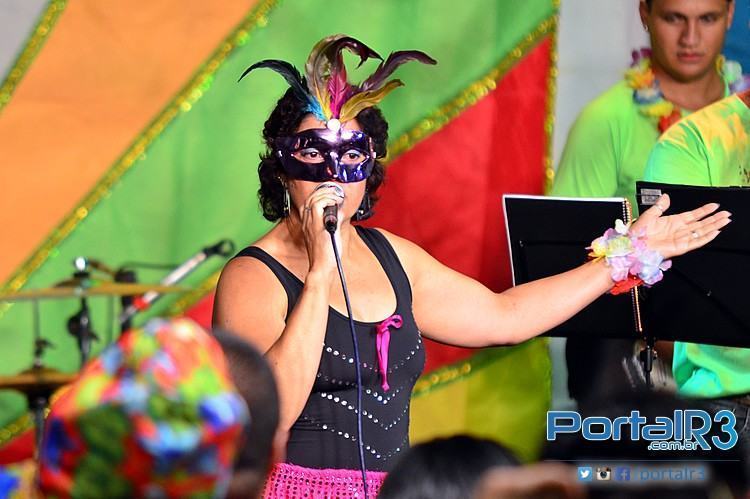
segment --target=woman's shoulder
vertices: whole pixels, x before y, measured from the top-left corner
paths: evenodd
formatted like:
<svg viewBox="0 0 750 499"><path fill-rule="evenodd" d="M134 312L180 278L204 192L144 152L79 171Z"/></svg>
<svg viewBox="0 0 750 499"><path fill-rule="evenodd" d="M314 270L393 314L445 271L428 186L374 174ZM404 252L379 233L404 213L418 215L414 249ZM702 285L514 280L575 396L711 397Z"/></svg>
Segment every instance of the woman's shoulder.
<svg viewBox="0 0 750 499"><path fill-rule="evenodd" d="M233 331L247 339L260 342L267 349L266 341L257 336L258 324L282 324L288 308L287 296L283 286L267 263L251 255L234 257L227 262L221 273L217 284L214 303L213 318L214 325ZM255 242L251 247L258 248ZM260 331L267 330L261 326Z"/></svg>
<svg viewBox="0 0 750 499"><path fill-rule="evenodd" d="M277 252L278 241L272 230L251 243L242 250L233 258L227 262L220 275L218 286L218 292L230 287L235 290L268 289L278 282L269 264L272 261L277 260L274 256Z"/></svg>
<svg viewBox="0 0 750 499"><path fill-rule="evenodd" d="M433 257L417 244L404 237L395 234L385 229L379 227L368 229L380 233L387 241L391 246L408 274L411 275L413 271L418 271L422 264Z"/></svg>
<svg viewBox="0 0 750 499"><path fill-rule="evenodd" d="M400 249L402 247L408 251L411 246L418 246L414 243L403 237L397 235L387 230L380 227L371 227L369 228L362 228L364 231L377 233L381 235L396 249L397 245Z"/></svg>

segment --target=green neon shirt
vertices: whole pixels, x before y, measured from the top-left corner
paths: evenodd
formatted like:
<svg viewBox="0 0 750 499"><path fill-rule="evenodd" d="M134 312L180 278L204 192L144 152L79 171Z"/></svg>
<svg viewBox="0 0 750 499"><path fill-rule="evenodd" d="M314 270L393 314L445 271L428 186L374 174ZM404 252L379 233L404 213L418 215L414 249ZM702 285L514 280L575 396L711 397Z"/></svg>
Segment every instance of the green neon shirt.
<svg viewBox="0 0 750 499"><path fill-rule="evenodd" d="M660 182L707 186L750 186L750 109L738 96L731 96L700 110L669 128L655 146L648 160L645 175L646 180ZM677 342L674 346L673 372L680 394L693 397L723 397L738 394L750 393L750 349L735 348Z"/></svg>
<svg viewBox="0 0 750 499"><path fill-rule="evenodd" d="M654 120L642 115L633 99L633 90L622 80L585 106L570 131L555 177L555 181L549 194L555 196L596 197L627 197L635 208L635 182L641 179L649 153L659 137L659 132Z"/></svg>
<svg viewBox="0 0 750 499"><path fill-rule="evenodd" d="M642 179L648 157L660 134L657 121L642 114L638 105L633 98L633 90L622 80L585 106L571 129L549 194L555 196L592 197L625 197L630 201L632 209L637 212L635 198L635 182ZM730 95L729 85L725 83L725 96ZM681 109L683 118L691 113Z"/></svg>

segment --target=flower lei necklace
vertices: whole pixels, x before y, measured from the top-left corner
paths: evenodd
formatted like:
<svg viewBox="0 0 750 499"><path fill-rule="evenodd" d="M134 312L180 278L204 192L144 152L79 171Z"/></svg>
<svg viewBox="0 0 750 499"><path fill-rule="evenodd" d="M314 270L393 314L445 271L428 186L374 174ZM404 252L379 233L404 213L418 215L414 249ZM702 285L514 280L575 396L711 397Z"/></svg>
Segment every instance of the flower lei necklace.
<svg viewBox="0 0 750 499"><path fill-rule="evenodd" d="M670 101L666 100L660 89L659 84L651 68L651 48L642 48L632 52L633 60L630 67L625 74L625 79L628 86L634 90L633 99L638 104L640 113L645 116L657 119L659 132L662 133L673 124L682 118L680 109ZM743 77L741 65L735 61L727 61L723 55L716 59L716 69L724 82L730 89L731 94L745 89L750 83L750 76Z"/></svg>

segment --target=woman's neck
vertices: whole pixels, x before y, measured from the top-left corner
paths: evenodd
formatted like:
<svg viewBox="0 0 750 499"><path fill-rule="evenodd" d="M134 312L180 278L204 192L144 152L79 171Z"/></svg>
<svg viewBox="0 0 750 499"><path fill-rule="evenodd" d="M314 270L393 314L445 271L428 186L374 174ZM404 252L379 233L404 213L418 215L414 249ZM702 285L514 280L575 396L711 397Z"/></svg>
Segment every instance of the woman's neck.
<svg viewBox="0 0 750 499"><path fill-rule="evenodd" d="M723 98L725 90L725 83L717 71L711 70L704 75L688 82L680 82L673 78L656 64L652 64L652 68L657 79L664 98L680 108L690 111L694 111Z"/></svg>
<svg viewBox="0 0 750 499"><path fill-rule="evenodd" d="M301 221L297 215L291 215L282 221L281 225L286 228L286 236L283 238L299 253L307 255L307 250L303 233ZM342 259L348 254L349 243L355 230L348 220L343 220L338 230L341 243Z"/></svg>

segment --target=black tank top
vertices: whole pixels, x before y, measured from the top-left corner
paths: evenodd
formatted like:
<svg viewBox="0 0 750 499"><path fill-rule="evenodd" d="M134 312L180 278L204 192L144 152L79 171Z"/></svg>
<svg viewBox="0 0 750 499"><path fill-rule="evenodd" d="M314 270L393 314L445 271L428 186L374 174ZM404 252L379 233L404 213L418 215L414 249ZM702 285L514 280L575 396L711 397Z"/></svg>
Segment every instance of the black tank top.
<svg viewBox="0 0 750 499"><path fill-rule="evenodd" d="M373 471L389 471L395 458L408 448L409 411L411 391L424 366L425 356L421 338L413 317L411 288L406 274L394 250L384 236L378 230L356 227L357 233L376 257L387 275L395 292L397 303L395 314L401 315L404 324L399 328L390 327L387 370L388 391L383 389L376 345L378 323L355 321L360 357L363 388L363 435L366 469ZM287 449L287 462L310 468L359 469L356 408L357 392L352 339L347 317L329 307L327 327L318 370L312 391L301 414L291 429ZM286 291L288 299L288 313L293 309L302 291L303 283L269 254L257 247L248 247L236 255L258 258L272 270Z"/></svg>

